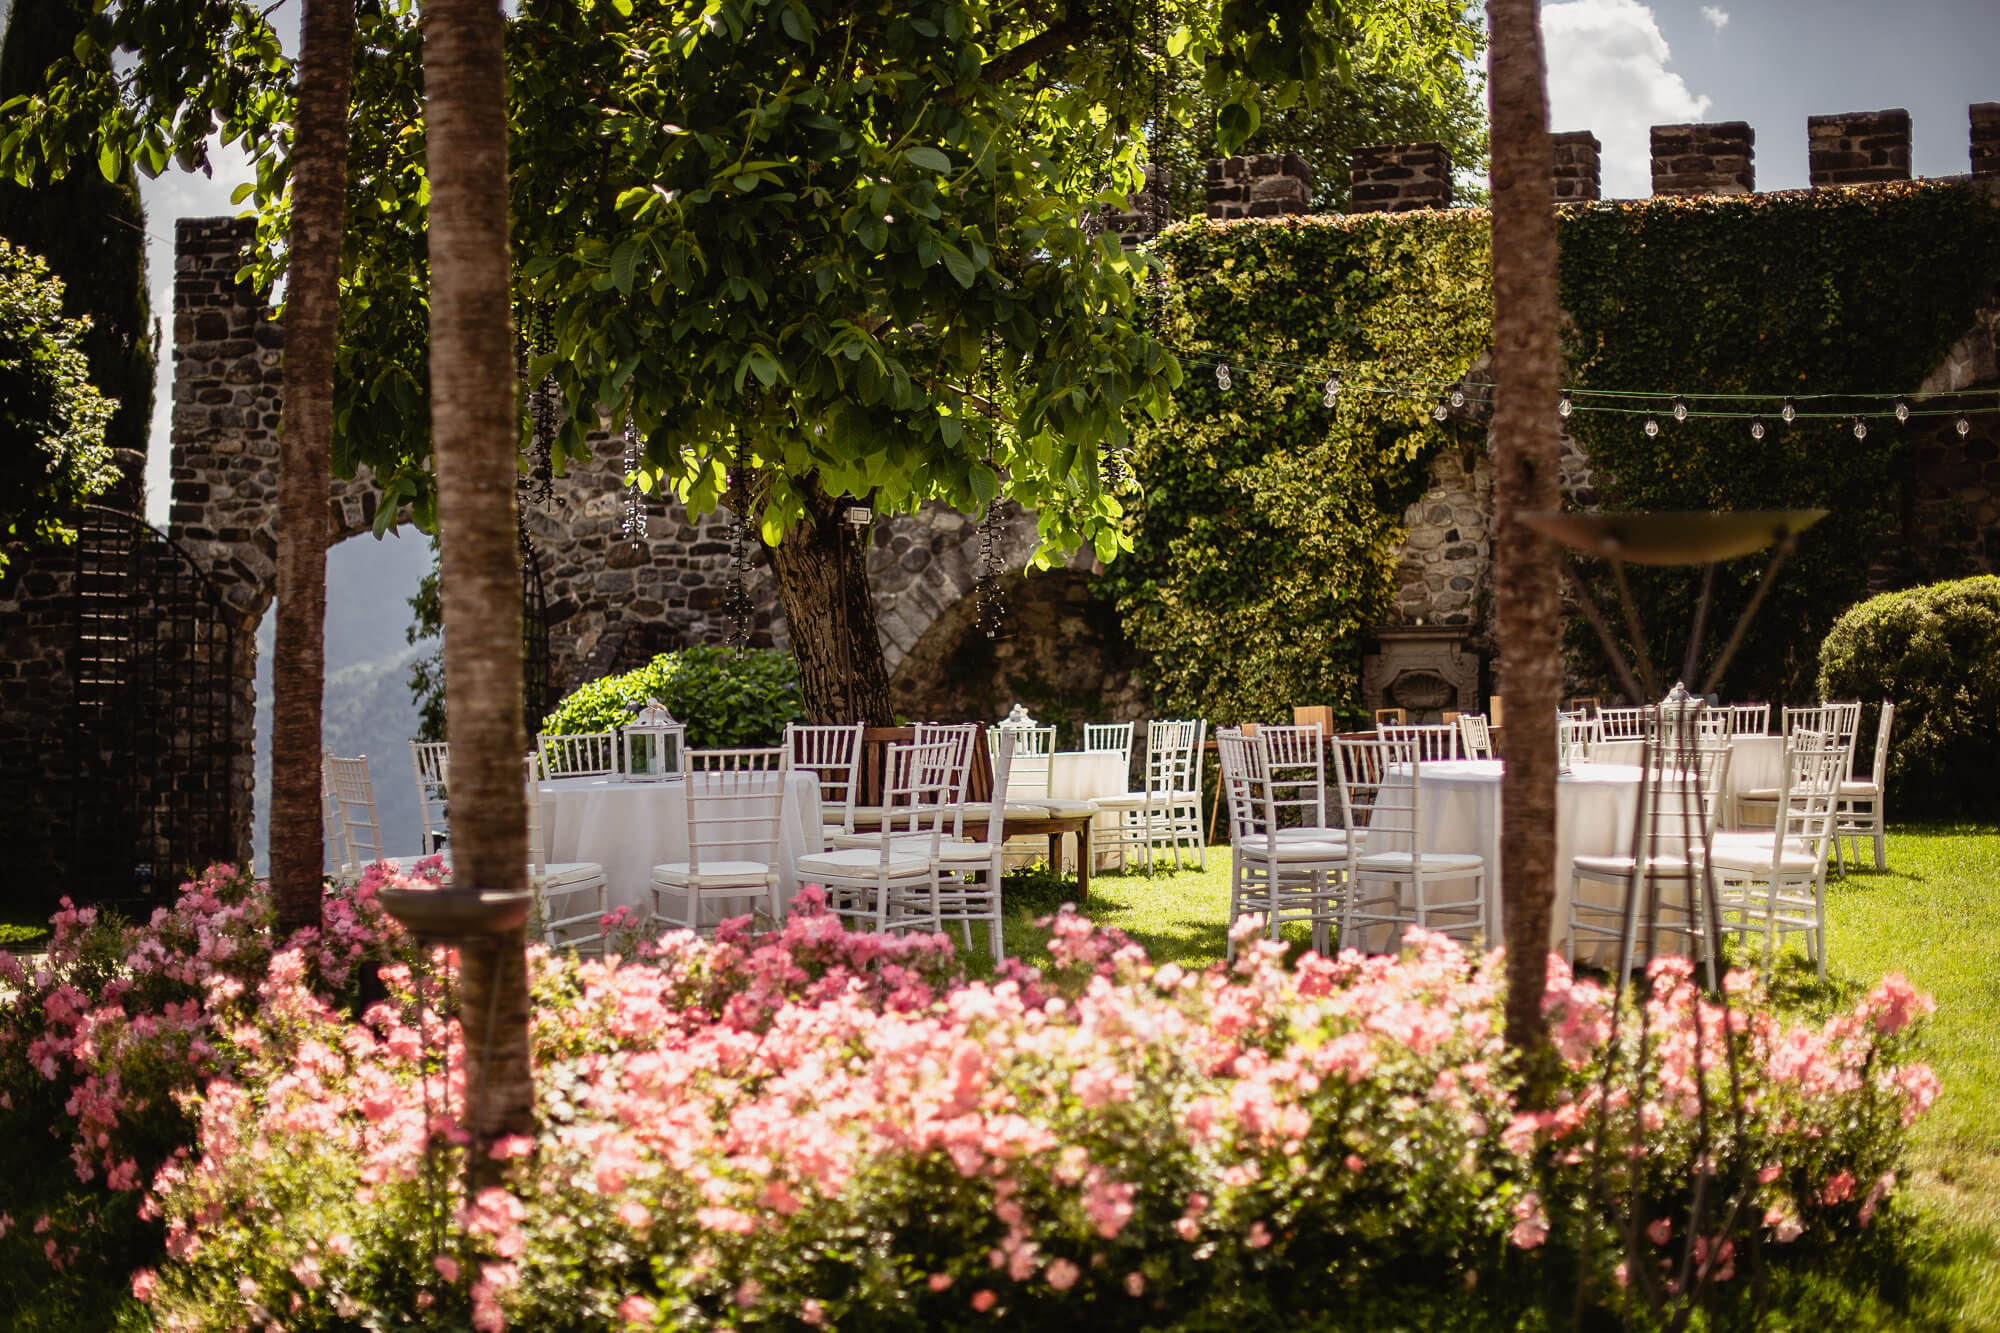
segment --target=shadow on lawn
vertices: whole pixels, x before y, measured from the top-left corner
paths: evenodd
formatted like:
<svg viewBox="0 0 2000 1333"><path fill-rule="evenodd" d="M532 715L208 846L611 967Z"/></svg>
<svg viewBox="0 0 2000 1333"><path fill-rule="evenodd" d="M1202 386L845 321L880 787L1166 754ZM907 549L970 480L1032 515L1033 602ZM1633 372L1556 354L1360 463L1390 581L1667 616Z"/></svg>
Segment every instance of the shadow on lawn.
<svg viewBox="0 0 2000 1333"><path fill-rule="evenodd" d="M1116 924L1157 963L1172 961L1198 966L1222 957L1226 946L1225 906L1194 894L1163 912L1155 894L1172 877L1164 871L1150 879L1141 872L1125 871L1092 875L1089 902L1079 907L1091 919ZM1047 930L1033 923L1058 912L1063 904L1076 902L1075 879L1054 874L1044 865L1035 865L1008 875L1003 885L1012 951L1030 962L1046 962Z"/></svg>

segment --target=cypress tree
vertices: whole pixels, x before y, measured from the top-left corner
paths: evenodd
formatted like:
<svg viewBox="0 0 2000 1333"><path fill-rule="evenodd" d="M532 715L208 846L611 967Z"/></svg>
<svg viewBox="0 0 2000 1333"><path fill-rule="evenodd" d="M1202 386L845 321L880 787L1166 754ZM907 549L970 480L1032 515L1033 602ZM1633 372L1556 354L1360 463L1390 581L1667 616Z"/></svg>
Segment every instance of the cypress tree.
<svg viewBox="0 0 2000 1333"><path fill-rule="evenodd" d="M89 361L91 384L119 405L107 429L106 440L116 451L146 452L155 385L155 348L146 278L145 219L134 172L128 164L118 180L107 180L92 165L72 170L61 180L38 179L26 185L0 179L0 235L47 260L51 271L63 281L65 316L88 315L93 325L80 344ZM73 49L88 20L91 6L78 0L15 0L0 51L0 105L15 96L44 92L48 65ZM144 463L124 457L132 503L136 504ZM101 52L94 58L108 66L108 55Z"/></svg>

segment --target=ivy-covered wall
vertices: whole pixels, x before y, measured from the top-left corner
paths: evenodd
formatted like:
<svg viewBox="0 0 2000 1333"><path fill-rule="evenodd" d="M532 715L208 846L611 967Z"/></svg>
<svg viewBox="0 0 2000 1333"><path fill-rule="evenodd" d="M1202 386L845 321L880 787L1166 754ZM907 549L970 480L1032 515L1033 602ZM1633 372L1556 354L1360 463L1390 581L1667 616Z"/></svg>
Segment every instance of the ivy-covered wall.
<svg viewBox="0 0 2000 1333"><path fill-rule="evenodd" d="M1456 464L1487 446L1479 427L1428 415L1435 399L1370 393L1371 385L1425 383L1444 393L1486 350L1490 331L1487 214L1467 211L1181 225L1155 241L1172 274L1163 326L1190 374L1171 417L1142 433L1134 462L1143 492L1132 510L1133 548L1106 580L1134 641L1151 654L1156 710L1229 719L1286 716L1294 703L1330 703L1359 718L1359 658L1367 629L1389 621L1410 506L1433 480L1433 458L1449 444ZM1694 411L1749 408L1702 395L1858 393L1879 413L1886 395L1915 389L2000 289L2000 205L1975 186L1920 184L1862 190L1600 203L1563 209L1560 232L1568 384L1582 388L1684 392ZM1803 539L1721 687L1731 697L1801 699L1812 693L1816 649L1835 616L1872 590L1947 574L1913 548L1918 442L1950 424L1901 428L1879 414L1859 441L1849 419L1779 424L1774 399L1762 442L1744 420L1671 422L1649 439L1641 415L1577 411L1567 426L1591 466L1587 498L1612 509L1829 508L1831 515ZM1640 574L1635 586L1656 663L1680 663L1699 579L1691 570ZM1720 569L1712 626L1728 626L1763 568L1749 558ZM1605 674L1595 644L1577 635L1573 668L1583 681ZM1322 366L1343 373L1335 408L1323 407ZM1285 373L1245 376L1250 362L1284 363ZM1230 389L1217 386L1215 361L1233 361Z"/></svg>
<svg viewBox="0 0 2000 1333"><path fill-rule="evenodd" d="M1288 715L1293 703L1358 706L1361 636L1390 613L1405 510L1426 487L1430 457L1461 428L1431 421L1427 404L1369 391L1377 383L1454 380L1485 347L1490 326L1485 214L1470 211L1293 218L1270 222L1190 223L1166 231L1153 246L1172 268L1164 327L1188 374L1171 417L1141 434L1132 464L1144 490L1133 521L1134 550L1110 566L1110 584L1131 639L1151 655L1156 711L1205 715L1217 723ZM1343 384L1330 410L1313 367L1340 365ZM1256 375L1250 360L1298 367L1298 376ZM1229 389L1218 385L1217 360L1234 360Z"/></svg>

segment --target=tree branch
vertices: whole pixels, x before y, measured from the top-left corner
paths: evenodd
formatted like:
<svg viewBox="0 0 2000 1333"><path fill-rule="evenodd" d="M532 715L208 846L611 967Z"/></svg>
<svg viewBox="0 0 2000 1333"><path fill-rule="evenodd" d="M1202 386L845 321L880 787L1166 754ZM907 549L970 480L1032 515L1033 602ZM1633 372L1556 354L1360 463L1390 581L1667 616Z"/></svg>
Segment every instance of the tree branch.
<svg viewBox="0 0 2000 1333"><path fill-rule="evenodd" d="M1027 68L1056 53L1067 49L1089 33L1089 27L1083 23L1067 20L1053 26L989 61L981 69L982 82L997 82L1012 78Z"/></svg>

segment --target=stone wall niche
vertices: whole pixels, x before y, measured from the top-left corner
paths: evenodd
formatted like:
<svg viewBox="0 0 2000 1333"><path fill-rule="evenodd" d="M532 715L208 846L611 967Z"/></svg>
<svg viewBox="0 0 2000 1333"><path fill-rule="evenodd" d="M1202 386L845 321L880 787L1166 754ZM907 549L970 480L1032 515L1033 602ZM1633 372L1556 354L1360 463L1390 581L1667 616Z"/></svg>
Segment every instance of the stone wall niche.
<svg viewBox="0 0 2000 1333"><path fill-rule="evenodd" d="M1403 708L1409 722L1441 722L1443 711L1479 711L1480 658L1466 647L1468 626L1383 626L1374 631L1372 650L1364 654L1362 666L1363 705L1365 709Z"/></svg>

